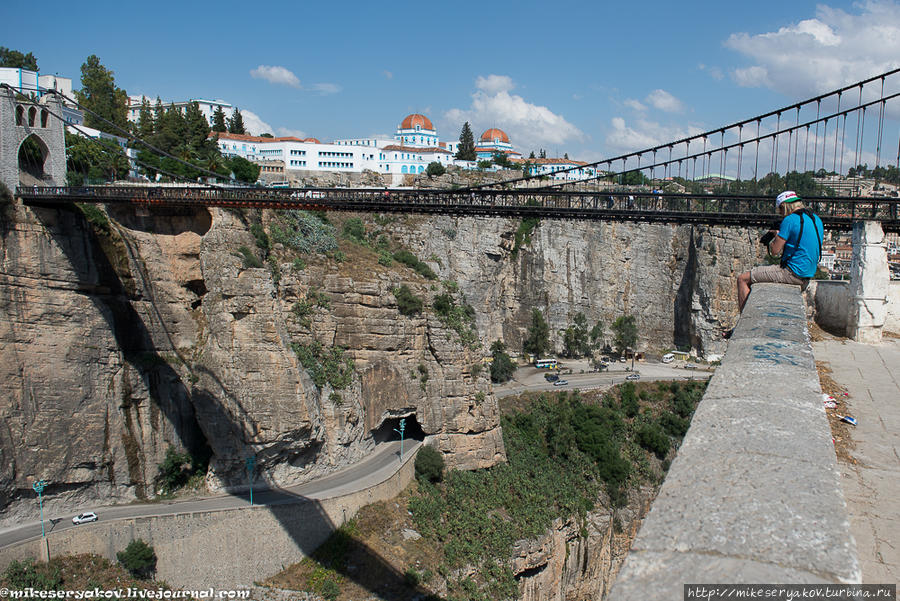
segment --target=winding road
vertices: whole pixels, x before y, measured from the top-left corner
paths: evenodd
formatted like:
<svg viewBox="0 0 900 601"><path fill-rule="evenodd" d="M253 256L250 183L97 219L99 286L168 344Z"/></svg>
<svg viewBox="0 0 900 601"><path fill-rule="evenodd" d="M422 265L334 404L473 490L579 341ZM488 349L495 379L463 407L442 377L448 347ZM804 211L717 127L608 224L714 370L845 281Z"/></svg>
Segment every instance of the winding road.
<svg viewBox="0 0 900 601"><path fill-rule="evenodd" d="M339 471L306 483L282 489L254 488L253 497L254 506L267 506L316 500L339 496L367 488L388 478L400 468L400 441L391 441L377 446L374 452L362 461ZM224 493L213 496L153 503L84 507L71 514L45 517L45 527L48 534L72 528L90 528L93 524L74 525L71 518L83 511L95 511L100 521L106 522L141 517L156 516L235 509L249 506L249 490L241 490L231 493ZM32 539L41 538L40 520L27 523L0 530L0 549ZM422 442L415 440L406 440L403 449L403 462L408 461Z"/></svg>

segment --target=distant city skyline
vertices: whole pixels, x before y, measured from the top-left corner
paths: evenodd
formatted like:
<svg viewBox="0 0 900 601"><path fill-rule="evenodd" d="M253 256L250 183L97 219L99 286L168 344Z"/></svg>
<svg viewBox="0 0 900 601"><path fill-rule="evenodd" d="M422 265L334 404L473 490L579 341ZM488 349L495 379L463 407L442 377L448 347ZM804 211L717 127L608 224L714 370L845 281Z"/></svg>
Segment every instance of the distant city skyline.
<svg viewBox="0 0 900 601"><path fill-rule="evenodd" d="M33 7L19 0L0 5L0 18L18 25L6 31L2 45L36 56L42 73L69 77L80 87L80 67L88 55L95 53L128 93L171 101L199 98L224 101L240 108L249 132L327 140L360 137L391 138L405 115L418 112L431 118L442 141L457 140L463 121L469 121L476 136L492 126L506 131L514 147L526 157L532 151L590 161L665 142L761 113L900 66L900 3L892 1L817 4L808 1L730 5L704 1L683 5L661 2L604 6L581 2L507 4L460 2L452 7L403 2L341 6L275 2L261 6L224 2L208 5L158 3L152 6L93 4L74 12L69 5L52 1L41 5L41 19L31 19Z"/></svg>

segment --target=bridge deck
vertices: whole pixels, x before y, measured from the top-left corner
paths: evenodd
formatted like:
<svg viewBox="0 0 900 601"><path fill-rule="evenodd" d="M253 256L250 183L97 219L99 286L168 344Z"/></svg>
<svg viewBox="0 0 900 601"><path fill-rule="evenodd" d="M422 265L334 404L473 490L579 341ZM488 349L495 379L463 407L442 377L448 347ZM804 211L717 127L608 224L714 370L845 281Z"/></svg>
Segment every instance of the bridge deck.
<svg viewBox="0 0 900 601"><path fill-rule="evenodd" d="M625 191L497 190L354 189L346 188L308 189L286 189L211 187L129 186L33 187L19 186L16 194L29 205L52 205L62 203L124 203L145 206L189 207L194 206L241 207L389 213L394 212L409 213L552 218L615 221L634 221L731 225L759 227L771 226L775 219L772 199L753 196L727 195L656 194L640 191ZM884 231L900 231L900 200L883 198L814 197L805 199L807 205L820 216L827 227L833 230L851 230L854 220L879 220Z"/></svg>

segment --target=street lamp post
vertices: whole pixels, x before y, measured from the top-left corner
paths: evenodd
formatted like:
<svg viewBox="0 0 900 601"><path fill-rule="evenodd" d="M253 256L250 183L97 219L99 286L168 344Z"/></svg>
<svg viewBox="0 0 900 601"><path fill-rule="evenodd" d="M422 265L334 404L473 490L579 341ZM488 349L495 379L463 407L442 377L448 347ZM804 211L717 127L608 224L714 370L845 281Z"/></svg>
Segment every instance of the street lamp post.
<svg viewBox="0 0 900 601"><path fill-rule="evenodd" d="M43 518L42 503L42 494L44 489L48 483L44 480L40 480L33 483L32 486L33 490L37 493L39 500L40 515L42 534L42 538L45 538L45 531Z"/></svg>
<svg viewBox="0 0 900 601"><path fill-rule="evenodd" d="M248 456L245 460L246 469L248 473L250 501L250 505L253 506L253 488L252 484L253 480L253 473L256 461L255 456Z"/></svg>
<svg viewBox="0 0 900 601"><path fill-rule="evenodd" d="M402 463L403 447L404 436L405 426L405 417L399 421L399 430L394 428L394 431L399 433L401 441L400 454L400 459Z"/></svg>

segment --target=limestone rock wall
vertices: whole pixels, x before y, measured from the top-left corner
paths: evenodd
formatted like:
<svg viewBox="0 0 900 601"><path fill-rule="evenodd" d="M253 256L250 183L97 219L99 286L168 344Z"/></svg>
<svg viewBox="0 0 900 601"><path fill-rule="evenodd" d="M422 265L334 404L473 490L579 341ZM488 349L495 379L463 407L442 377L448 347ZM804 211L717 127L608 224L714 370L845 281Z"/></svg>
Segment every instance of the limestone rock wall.
<svg viewBox="0 0 900 601"><path fill-rule="evenodd" d="M612 512L602 507L588 513L583 519L556 520L549 530L538 539L519 542L514 550L511 568L519 584L519 601L591 601L604 598L610 589L643 517L649 509L652 493L651 489L642 489L632 494L628 505Z"/></svg>
<svg viewBox="0 0 900 601"><path fill-rule="evenodd" d="M402 216L378 226L434 268L442 279L458 282L461 295L474 307L481 348L467 348L429 309L442 288L405 268L311 260L303 270L281 263L277 279L270 267L246 268L236 249L255 246L245 214L215 209L163 215L110 206L109 234L99 236L76 208L15 208L15 217L0 222L0 507L3 521L32 511L31 480L46 479L47 510L154 495L158 468L169 446L211 459L207 482L213 488L246 483L245 457L257 457L256 478L279 485L297 484L362 458L405 417L422 435L431 437L451 467L485 468L505 459L498 410L486 369L477 370L491 342L501 337L512 351L520 349L533 306L543 309L553 332L568 326L577 311L608 324L624 313L636 315L642 347L656 350L687 343L709 357L724 347L718 333L734 319L733 272L755 263L756 242L745 231L720 228L543 220L518 250L514 241L519 219ZM326 348L343 347L356 364L355 376L346 390L318 389L290 346L316 341ZM404 283L425 301L426 311L411 317L400 315L392 290ZM314 291L328 307L315 309L305 324L291 310Z"/></svg>
<svg viewBox="0 0 900 601"><path fill-rule="evenodd" d="M685 345L710 358L717 358L726 349L721 334L736 321L735 275L760 261L755 232L734 228L656 224L542 220L532 233L530 241L516 251L514 239L520 219L442 217L409 218L395 228L406 244L442 277L456 280L477 313L478 328L484 342L502 339L512 351L520 350L534 306L542 310L553 334L571 324L577 312L583 312L591 325L602 319L606 329L606 339L612 341L611 324L620 315L634 314L639 329L639 347L656 351Z"/></svg>

